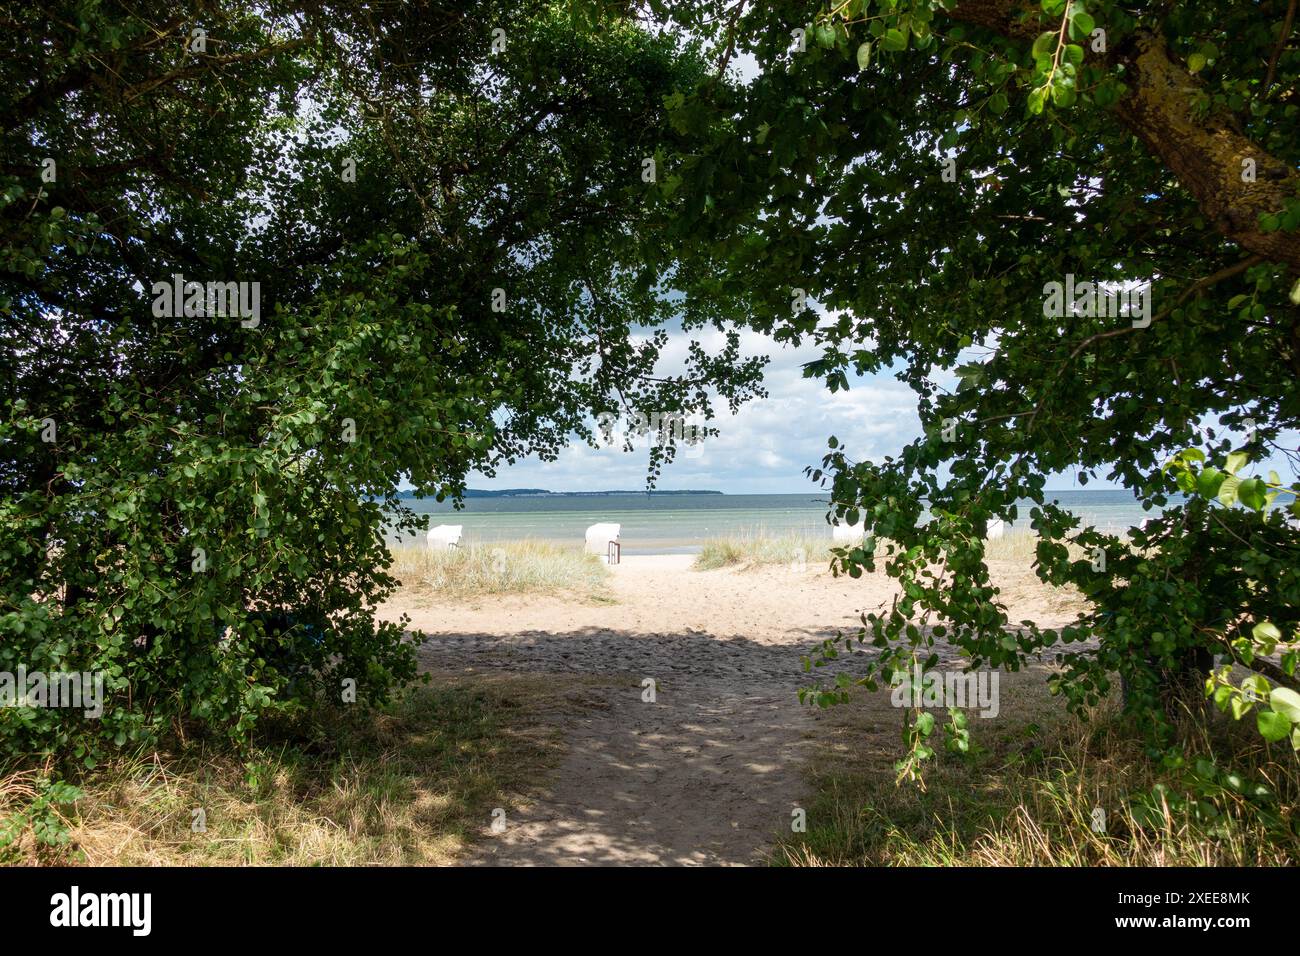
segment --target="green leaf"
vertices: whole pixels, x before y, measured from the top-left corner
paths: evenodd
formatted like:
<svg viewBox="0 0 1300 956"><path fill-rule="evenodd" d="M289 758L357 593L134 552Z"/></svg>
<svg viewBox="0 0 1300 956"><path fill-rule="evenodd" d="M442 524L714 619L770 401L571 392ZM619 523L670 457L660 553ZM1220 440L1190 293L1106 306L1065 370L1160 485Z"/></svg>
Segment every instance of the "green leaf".
<svg viewBox="0 0 1300 956"><path fill-rule="evenodd" d="M890 28L881 39L881 44L884 49L895 52L905 50L908 43L908 34L901 30L896 28Z"/></svg>
<svg viewBox="0 0 1300 956"><path fill-rule="evenodd" d="M1052 85L1052 98L1054 103L1059 107L1066 108L1070 106L1075 102L1076 94L1073 81L1066 78Z"/></svg>
<svg viewBox="0 0 1300 956"><path fill-rule="evenodd" d="M1292 722L1284 715L1272 710L1261 710L1256 715L1258 731L1265 740L1272 742L1283 740L1290 735Z"/></svg>
<svg viewBox="0 0 1300 956"><path fill-rule="evenodd" d="M1217 500L1225 506L1231 506L1237 499L1238 488L1241 482L1236 477L1228 476L1221 484L1217 496Z"/></svg>
<svg viewBox="0 0 1300 956"><path fill-rule="evenodd" d="M859 71L863 71L867 69L870 64L871 59L872 45L870 42L865 42L859 45L856 54L856 58Z"/></svg>
<svg viewBox="0 0 1300 956"><path fill-rule="evenodd" d="M1258 478L1250 478L1241 482L1237 493L1239 499L1243 505L1256 511L1262 510L1267 503L1266 486Z"/></svg>
<svg viewBox="0 0 1300 956"><path fill-rule="evenodd" d="M1235 475L1249 460L1249 456L1243 452L1233 452L1228 455L1225 464L1225 471L1231 475Z"/></svg>
<svg viewBox="0 0 1300 956"><path fill-rule="evenodd" d="M1274 687L1270 693L1269 702L1273 710L1282 714L1293 723L1300 723L1300 694L1288 688L1282 687Z"/></svg>
<svg viewBox="0 0 1300 956"><path fill-rule="evenodd" d="M1276 644L1282 640L1282 635L1279 629L1271 621L1260 621L1253 626L1252 631L1252 635L1257 642L1264 643L1272 643Z"/></svg>
<svg viewBox="0 0 1300 956"><path fill-rule="evenodd" d="M1058 34L1052 31L1048 31L1040 34L1034 41L1031 52L1035 59L1050 59L1059 41Z"/></svg>
<svg viewBox="0 0 1300 956"><path fill-rule="evenodd" d="M1196 488L1198 493L1204 497L1211 498L1216 496L1226 476L1216 468L1209 467L1202 470L1196 477Z"/></svg>
<svg viewBox="0 0 1300 956"><path fill-rule="evenodd" d="M1207 65L1207 59L1201 52L1194 52L1187 58L1187 66L1190 73L1195 74L1199 72Z"/></svg>
<svg viewBox="0 0 1300 956"><path fill-rule="evenodd" d="M1270 687L1266 679L1259 675L1254 674L1242 681L1241 686L1242 690L1252 693L1255 698L1262 700L1266 698L1270 691Z"/></svg>

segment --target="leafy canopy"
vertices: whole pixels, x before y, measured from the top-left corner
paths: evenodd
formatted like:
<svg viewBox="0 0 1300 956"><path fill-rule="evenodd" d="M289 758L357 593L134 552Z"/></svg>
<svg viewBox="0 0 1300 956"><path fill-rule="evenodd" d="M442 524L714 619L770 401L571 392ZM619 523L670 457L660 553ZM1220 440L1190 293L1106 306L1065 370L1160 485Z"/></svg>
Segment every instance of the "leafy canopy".
<svg viewBox="0 0 1300 956"><path fill-rule="evenodd" d="M396 497L400 481L439 498L458 495L471 468L487 473L528 454L548 458L575 433L589 439L596 416L626 409L709 413L708 379L732 402L754 392L759 363L695 349L687 374L665 379L650 375L670 320L689 329L720 320L705 302L680 315L663 277L681 294L696 282L654 238L641 161L661 146L665 97L705 75L699 56L620 17L543 2L422 4L293 3L197 5L66 3L4 5L16 49L0 65L0 218L0 671L97 672L106 678L105 715L97 721L65 710L0 709L0 739L8 752L95 758L104 747L150 740L169 726L195 722L242 740L265 713L294 711L312 700L378 702L415 674L414 654L398 623L377 621L374 608L391 590L387 534L417 532L421 521ZM175 310L155 282L244 283L248 298Z"/></svg>
<svg viewBox="0 0 1300 956"><path fill-rule="evenodd" d="M833 391L851 386L851 374L892 373L914 389L925 434L894 455L863 461L836 438L811 476L831 488L835 514L890 542L882 565L902 585L898 603L869 616L863 630L817 648L810 666L866 643L878 649L858 681L870 687L919 661L933 668L939 641L954 644L972 665L1017 669L1040 652L1065 655L1053 687L1081 708L1106 696L1116 671L1127 684L1129 704L1160 733L1169 689L1208 679L1214 653L1266 671L1275 696L1266 737L1292 734L1295 655L1276 656L1300 625L1300 565L1293 441L1300 418L1300 189L1296 83L1300 61L1284 1L1255 4L951 0L845 0L831 4L768 3L653 3L664 14L711 34L720 63L752 57L754 77L737 87L709 83L669 104L673 128L710 140L708 147L673 157L684 183L673 240L699 255L722 257L716 297L761 302L755 324L782 339L816 341L823 355L805 369ZM983 560L985 526L992 519L1026 519L1039 535L1036 570L1047 583L1079 587L1091 610L1064 630L1009 620ZM1044 491L1050 475L1115 481L1161 515L1125 536L1085 526ZM1112 290L1146 288L1148 310L1128 314L1046 309L1052 288L1077 281ZM869 546L843 551L837 568L855 577L878 564ZM1250 464L1272 455L1292 462L1291 476L1255 474ZM807 694L822 705L843 699L849 688L817 684ZM927 732L912 726L913 757L928 755Z"/></svg>

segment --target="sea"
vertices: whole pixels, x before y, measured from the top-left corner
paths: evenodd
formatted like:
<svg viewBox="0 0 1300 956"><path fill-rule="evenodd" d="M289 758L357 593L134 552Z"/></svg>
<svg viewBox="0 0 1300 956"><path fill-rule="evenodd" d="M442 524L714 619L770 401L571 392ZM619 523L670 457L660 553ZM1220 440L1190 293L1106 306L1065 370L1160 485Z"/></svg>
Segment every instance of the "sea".
<svg viewBox="0 0 1300 956"><path fill-rule="evenodd" d="M621 524L620 538L624 555L683 554L697 553L706 539L729 536L797 534L831 539L827 495L809 494L742 494L658 495L639 494L520 496L467 499L458 512L448 501L440 504L430 499L405 502L417 513L430 515L429 524L462 524L464 545L531 539L564 544L582 544L586 527L601 521ZM1046 495L1102 531L1124 531L1156 513L1144 511L1128 491L1075 491L1050 492ZM1028 530L1030 501L1021 503L1019 520L1007 530Z"/></svg>

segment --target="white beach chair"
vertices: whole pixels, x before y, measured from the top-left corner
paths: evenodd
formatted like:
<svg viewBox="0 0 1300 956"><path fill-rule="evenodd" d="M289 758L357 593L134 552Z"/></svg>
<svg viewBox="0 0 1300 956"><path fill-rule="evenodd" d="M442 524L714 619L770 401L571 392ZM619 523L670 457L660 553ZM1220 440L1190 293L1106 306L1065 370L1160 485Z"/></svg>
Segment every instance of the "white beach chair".
<svg viewBox="0 0 1300 956"><path fill-rule="evenodd" d="M865 522L860 522L855 525L837 524L832 526L832 536L833 542L841 543L861 543L865 534Z"/></svg>
<svg viewBox="0 0 1300 956"><path fill-rule="evenodd" d="M428 549L435 551L444 551L459 546L462 535L463 526L440 525L430 529L427 535Z"/></svg>
<svg viewBox="0 0 1300 956"><path fill-rule="evenodd" d="M585 535L585 550L590 553L606 556L608 563L614 564L619 563L621 556L620 529L621 525L616 523L597 523L587 528Z"/></svg>
<svg viewBox="0 0 1300 956"><path fill-rule="evenodd" d="M1002 537L1005 532L1005 524L1002 519L994 518L988 522L986 536L987 540L994 540Z"/></svg>

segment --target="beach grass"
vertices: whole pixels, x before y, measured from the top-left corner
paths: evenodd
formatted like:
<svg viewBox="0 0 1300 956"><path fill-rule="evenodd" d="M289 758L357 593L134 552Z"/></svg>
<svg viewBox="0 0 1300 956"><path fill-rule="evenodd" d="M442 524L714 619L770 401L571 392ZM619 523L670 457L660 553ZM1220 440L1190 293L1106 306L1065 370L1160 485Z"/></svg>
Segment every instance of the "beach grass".
<svg viewBox="0 0 1300 956"><path fill-rule="evenodd" d="M601 556L587 553L580 547L563 546L536 540L475 544L438 551L429 550L423 543L395 547L390 571L408 592L436 597L462 598L517 593L569 593L587 600L607 599L608 570Z"/></svg>
<svg viewBox="0 0 1300 956"><path fill-rule="evenodd" d="M709 539L704 542L694 566L698 571L732 567L754 568L777 565L826 567L831 559L831 549L849 547L856 543L832 541L828 536L805 534L771 534L755 531ZM1035 561L1038 536L1031 531L1009 533L985 542L985 555L988 561L1013 563L1029 567ZM888 542L884 539L875 539L875 554L879 560L888 556Z"/></svg>
<svg viewBox="0 0 1300 956"><path fill-rule="evenodd" d="M1003 536L985 541L984 548L985 559L989 561L997 561L1013 563L1029 566L1036 560L1036 549L1039 537L1035 532L1008 530Z"/></svg>
<svg viewBox="0 0 1300 956"><path fill-rule="evenodd" d="M807 805L807 832L782 836L773 860L779 866L1293 866L1300 858L1300 837L1292 820L1300 799L1300 769L1291 754L1268 749L1251 727L1197 711L1182 722L1178 747L1187 764L1177 772L1148 757L1143 736L1120 716L1111 701L1087 723L1064 714L1033 674L1003 675L1003 716L994 721L970 720L978 752L967 759L943 752L926 768L924 790L908 783L896 784L891 762L898 756L899 711L887 706L852 704L831 709L834 733L812 762L809 773L814 796ZM1258 785L1274 796L1262 802L1251 794Z"/></svg>
<svg viewBox="0 0 1300 956"><path fill-rule="evenodd" d="M473 839L491 827L494 809L511 816L559 759L564 744L550 713L581 714L595 706L602 679L569 675L443 675L387 708L292 734L271 735L242 755L197 741L104 764L77 784L84 793L75 803L58 809L70 840L65 846L42 846L29 829L0 851L0 862L151 866L188 865L440 865L457 862ZM0 773L0 820L23 811L39 787L39 773Z"/></svg>
<svg viewBox="0 0 1300 956"><path fill-rule="evenodd" d="M753 568L785 565L794 568L825 568L831 560L830 549L835 546L829 537L797 534L768 534L761 532L751 532L710 539L704 542L693 566L697 570L711 570L736 567Z"/></svg>

